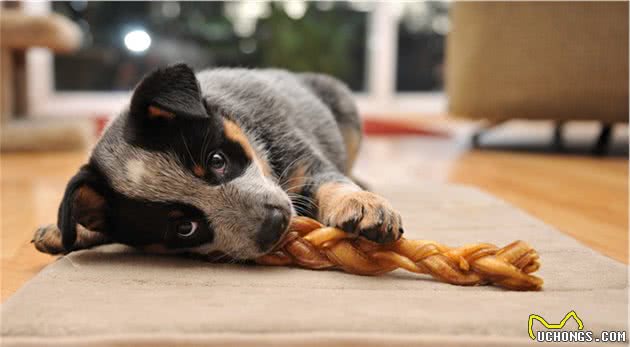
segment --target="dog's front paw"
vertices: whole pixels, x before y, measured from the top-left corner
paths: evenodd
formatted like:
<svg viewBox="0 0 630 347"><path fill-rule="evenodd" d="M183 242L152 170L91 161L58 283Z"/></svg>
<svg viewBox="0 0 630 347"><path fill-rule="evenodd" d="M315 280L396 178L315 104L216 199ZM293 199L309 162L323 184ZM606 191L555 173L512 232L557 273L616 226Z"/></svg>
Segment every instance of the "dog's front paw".
<svg viewBox="0 0 630 347"><path fill-rule="evenodd" d="M327 225L336 227L350 233L358 234L370 240L381 243L388 243L399 239L403 233L402 222L399 213L391 206L387 200L373 193L365 191L357 191L342 195L338 200L333 202L320 216L321 222Z"/></svg>
<svg viewBox="0 0 630 347"><path fill-rule="evenodd" d="M41 252L51 254L60 254L66 252L61 242L61 235L59 230L57 226L53 224L49 224L40 227L36 230L34 235L32 241L31 241L37 249Z"/></svg>

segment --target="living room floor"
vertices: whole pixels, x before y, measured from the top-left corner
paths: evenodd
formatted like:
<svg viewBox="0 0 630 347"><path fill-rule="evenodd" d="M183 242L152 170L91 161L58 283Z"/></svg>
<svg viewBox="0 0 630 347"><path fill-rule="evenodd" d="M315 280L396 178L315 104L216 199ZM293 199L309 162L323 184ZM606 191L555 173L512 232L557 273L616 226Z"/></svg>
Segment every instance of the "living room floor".
<svg viewBox="0 0 630 347"><path fill-rule="evenodd" d="M512 130L500 131L486 139L490 148L510 147L511 151L495 149L471 149L469 145L470 126L441 122L437 126L448 130L450 137L389 137L370 136L365 141L355 171L357 176L368 183L388 183L447 182L475 186L511 203L598 251L621 262L628 262L628 131L626 126L615 132L615 143L621 142L621 154L603 157L592 156L585 152L566 154L546 153L547 143L545 138L551 132L548 125L518 125ZM0 246L2 251L1 276L1 300L3 301L44 267L57 258L37 252L29 241L38 225L55 222L58 205L68 180L86 159L85 152L46 152L42 153L2 153L1 158L1 228ZM566 142L579 149L583 145L571 139L596 136L596 129L591 125L573 129ZM520 150L512 144L523 138L538 144Z"/></svg>

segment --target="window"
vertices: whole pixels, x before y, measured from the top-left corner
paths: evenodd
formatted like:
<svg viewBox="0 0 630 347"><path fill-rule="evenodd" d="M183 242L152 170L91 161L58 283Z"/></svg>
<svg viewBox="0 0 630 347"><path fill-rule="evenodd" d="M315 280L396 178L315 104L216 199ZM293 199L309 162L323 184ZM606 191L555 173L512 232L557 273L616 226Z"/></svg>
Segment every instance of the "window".
<svg viewBox="0 0 630 347"><path fill-rule="evenodd" d="M445 34L448 30L448 2L366 2L352 1L334 2L287 1L173 2L101 2L85 1L25 3L26 8L32 12L58 12L76 22L84 33L84 42L80 50L70 55L53 55L42 49L30 50L27 58L29 82L29 110L37 116L103 116L115 113L128 101L130 90L141 77L156 66L185 61L197 69L215 66L248 67L278 67L298 71L316 71L330 74L346 82L355 93L362 114L384 116L431 114L444 112L446 105L442 78Z"/></svg>
<svg viewBox="0 0 630 347"><path fill-rule="evenodd" d="M443 77L445 36L449 28L448 3L442 2L414 2L406 4L398 25L398 44L397 61L396 90L405 92L412 91L434 91L443 89Z"/></svg>
<svg viewBox="0 0 630 347"><path fill-rule="evenodd" d="M354 91L364 90L366 19L368 14L353 9L348 3L262 2L102 2L73 1L53 3L53 11L64 14L81 26L85 38L83 47L76 54L56 56L54 60L55 88L61 91L92 90L96 91L129 90L145 74L156 66L185 61L197 69L214 66L249 67L278 67L298 71L316 71L330 74L344 80Z"/></svg>

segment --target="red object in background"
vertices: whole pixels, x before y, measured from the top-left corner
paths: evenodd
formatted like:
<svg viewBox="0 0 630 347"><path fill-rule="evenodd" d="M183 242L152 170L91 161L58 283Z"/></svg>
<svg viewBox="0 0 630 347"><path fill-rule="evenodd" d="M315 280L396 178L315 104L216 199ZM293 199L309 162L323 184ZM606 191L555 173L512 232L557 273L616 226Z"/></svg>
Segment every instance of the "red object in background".
<svg viewBox="0 0 630 347"><path fill-rule="evenodd" d="M101 135L109 121L110 117L104 115L94 116L95 128L95 135L97 138Z"/></svg>
<svg viewBox="0 0 630 347"><path fill-rule="evenodd" d="M424 126L419 124L415 124L412 122L398 121L375 119L366 119L363 123L364 133L369 136L403 136L408 135L425 136L447 138L451 136L448 132Z"/></svg>
<svg viewBox="0 0 630 347"><path fill-rule="evenodd" d="M363 122L364 133L369 136L403 136L408 135L425 136L447 138L451 136L448 132L430 128L410 122L375 119L368 119ZM94 118L97 137L101 135L105 128L109 120L108 116L101 115Z"/></svg>

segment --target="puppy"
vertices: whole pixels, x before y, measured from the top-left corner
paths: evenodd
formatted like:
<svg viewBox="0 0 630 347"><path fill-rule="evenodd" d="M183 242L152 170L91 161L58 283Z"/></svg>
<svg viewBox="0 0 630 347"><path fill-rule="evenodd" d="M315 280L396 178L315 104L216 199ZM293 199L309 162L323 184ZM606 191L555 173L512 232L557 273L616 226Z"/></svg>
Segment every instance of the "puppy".
<svg viewBox="0 0 630 347"><path fill-rule="evenodd" d="M220 253L235 259L252 259L271 251L287 231L290 219L294 214L310 216L324 223L381 243L396 241L403 232L401 217L386 200L361 188L348 176L361 142L361 125L350 91L340 82L328 76L308 73L295 74L279 70L212 69L195 74L188 66L181 64L156 70L145 77L135 88L128 107L111 122L94 148L87 162L69 182L59 208L57 224L37 229L33 242L40 251L56 254L113 242L126 244L153 252Z"/></svg>

